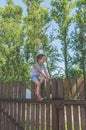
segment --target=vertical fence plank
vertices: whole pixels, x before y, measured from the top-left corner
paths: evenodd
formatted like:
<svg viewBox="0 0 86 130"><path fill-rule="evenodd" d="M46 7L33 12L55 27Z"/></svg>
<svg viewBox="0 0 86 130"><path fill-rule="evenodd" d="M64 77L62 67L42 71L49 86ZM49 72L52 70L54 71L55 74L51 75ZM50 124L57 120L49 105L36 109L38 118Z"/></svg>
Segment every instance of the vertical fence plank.
<svg viewBox="0 0 86 130"><path fill-rule="evenodd" d="M3 98L5 98L5 91L6 93L5 87L5 83L3 83Z"/></svg>
<svg viewBox="0 0 86 130"><path fill-rule="evenodd" d="M2 97L2 83L0 83L0 97Z"/></svg>
<svg viewBox="0 0 86 130"><path fill-rule="evenodd" d="M74 105L73 108L73 117L74 123L73 121L74 125L74 130L79 130L80 129L79 124L79 112L78 108L79 110L78 105Z"/></svg>
<svg viewBox="0 0 86 130"><path fill-rule="evenodd" d="M1 130L1 126L2 116L1 118L2 113L1 102L0 103L0 128ZM1 90L1 85L0 88Z"/></svg>
<svg viewBox="0 0 86 130"><path fill-rule="evenodd" d="M59 112L58 116L59 115L58 119L59 117L59 130L65 130L65 123L64 110L64 106L61 106L61 109L60 107L58 112Z"/></svg>
<svg viewBox="0 0 86 130"><path fill-rule="evenodd" d="M46 130L50 130L50 104L46 104Z"/></svg>
<svg viewBox="0 0 86 130"><path fill-rule="evenodd" d="M63 93L64 95L63 88L63 83L62 79L58 79L57 82L57 98L63 99L64 97L64 96Z"/></svg>
<svg viewBox="0 0 86 130"><path fill-rule="evenodd" d="M15 123L17 120L17 104L18 103L14 102L14 115ZM17 128L16 124L15 126L15 130Z"/></svg>
<svg viewBox="0 0 86 130"><path fill-rule="evenodd" d="M12 116L15 121L15 105L14 104L16 103L12 102L13 108L12 112L13 112ZM14 122L13 125L14 123L13 130L16 130L16 126Z"/></svg>
<svg viewBox="0 0 86 130"><path fill-rule="evenodd" d="M81 121L81 128L82 130L86 130L86 106L81 106L80 109Z"/></svg>
<svg viewBox="0 0 86 130"><path fill-rule="evenodd" d="M31 117L30 112L31 114L30 109L30 103L27 103L26 110L26 130L30 130L30 124L31 126L30 121Z"/></svg>
<svg viewBox="0 0 86 130"><path fill-rule="evenodd" d="M7 114L9 117L10 111L10 101L7 105ZM8 117L7 119L8 123L7 121L8 127L9 130L10 130L10 121Z"/></svg>
<svg viewBox="0 0 86 130"><path fill-rule="evenodd" d="M78 79L75 78L71 79L71 83L72 95L72 99L77 99L77 85L76 87L77 83L76 85L77 80Z"/></svg>
<svg viewBox="0 0 86 130"><path fill-rule="evenodd" d="M10 102L9 105L9 117L10 115L9 122L9 130L13 129L12 126L13 128L12 124L13 125L11 121L12 121L12 102Z"/></svg>
<svg viewBox="0 0 86 130"><path fill-rule="evenodd" d="M52 98L55 99L57 98L57 80L56 79L52 79L52 89L51 87L52 93Z"/></svg>
<svg viewBox="0 0 86 130"><path fill-rule="evenodd" d="M17 82L16 85L17 94L17 98L21 98L20 87L20 82Z"/></svg>
<svg viewBox="0 0 86 130"><path fill-rule="evenodd" d="M85 78L81 77L77 79L77 83L78 93L78 99L85 99L85 96L84 89L85 91L84 86L84 79Z"/></svg>
<svg viewBox="0 0 86 130"><path fill-rule="evenodd" d="M46 82L46 98L49 99L50 99L50 88L51 90L50 86L50 82Z"/></svg>
<svg viewBox="0 0 86 130"><path fill-rule="evenodd" d="M40 125L39 120L39 104L36 104L36 130L39 130L39 123Z"/></svg>
<svg viewBox="0 0 86 130"><path fill-rule="evenodd" d="M21 88L22 98L26 98L26 83L24 82L22 82L22 88L23 86L22 90Z"/></svg>
<svg viewBox="0 0 86 130"><path fill-rule="evenodd" d="M35 112L35 106L32 102L31 107L31 130L34 130L34 125L35 127L34 123L35 125L35 120L34 119L35 115L34 110Z"/></svg>
<svg viewBox="0 0 86 130"><path fill-rule="evenodd" d="M14 103L10 102L10 125L11 123L10 128L11 129L13 130L14 128L13 121L12 123L13 115L13 104Z"/></svg>
<svg viewBox="0 0 86 130"><path fill-rule="evenodd" d="M9 97L12 98L13 98L13 83L10 83Z"/></svg>
<svg viewBox="0 0 86 130"><path fill-rule="evenodd" d="M4 115L2 111L1 116L1 129L4 130ZM1 108L2 106L4 104L1 104Z"/></svg>
<svg viewBox="0 0 86 130"><path fill-rule="evenodd" d="M5 98L8 98L8 91L9 91L8 87L8 83L6 83L5 86Z"/></svg>
<svg viewBox="0 0 86 130"><path fill-rule="evenodd" d="M71 106L67 105L66 107L66 111L67 121L67 130L72 130L72 117L71 110Z"/></svg>
<svg viewBox="0 0 86 130"><path fill-rule="evenodd" d="M52 106L52 130L58 130L58 123L57 116L58 118L57 111L57 110L54 104Z"/></svg>
<svg viewBox="0 0 86 130"><path fill-rule="evenodd" d="M8 88L7 93L7 98L9 98L10 88L10 87L9 83L6 83L6 87Z"/></svg>
<svg viewBox="0 0 86 130"><path fill-rule="evenodd" d="M22 127L24 130L25 126L25 104L26 103L22 102Z"/></svg>
<svg viewBox="0 0 86 130"><path fill-rule="evenodd" d="M44 130L45 124L45 105L43 104L41 104L41 130Z"/></svg>
<svg viewBox="0 0 86 130"><path fill-rule="evenodd" d="M71 96L70 83L69 78L65 78L67 79L64 79L64 87L65 95L65 99L70 99L71 97Z"/></svg>

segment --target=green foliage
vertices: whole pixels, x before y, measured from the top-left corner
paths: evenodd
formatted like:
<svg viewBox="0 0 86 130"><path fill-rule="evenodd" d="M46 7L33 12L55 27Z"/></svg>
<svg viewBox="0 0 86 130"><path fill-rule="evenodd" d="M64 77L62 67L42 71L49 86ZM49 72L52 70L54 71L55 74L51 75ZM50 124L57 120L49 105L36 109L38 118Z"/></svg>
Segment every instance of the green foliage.
<svg viewBox="0 0 86 130"><path fill-rule="evenodd" d="M86 8L85 4L83 0L79 1L79 0L77 2L77 8L75 17L75 21L73 22L76 22L76 27L74 33L73 31L71 36L72 38L72 50L74 51L74 55L75 55L73 59L73 62L74 64L79 66L79 67L82 71L83 76L85 77L86 75L86 37L85 39L86 35L85 37L86 29L85 27L86 25L85 19L86 15Z"/></svg>
<svg viewBox="0 0 86 130"><path fill-rule="evenodd" d="M21 25L22 19L22 8L19 6L15 5L12 3L13 4L9 4L4 7L1 7L0 10L1 17L0 22L0 81L6 82L11 81L22 81L20 80L28 81L29 78L30 80L30 74L29 63L23 62L21 58L20 52L20 48L23 44L24 39L23 38L22 23Z"/></svg>
<svg viewBox="0 0 86 130"><path fill-rule="evenodd" d="M23 11L21 7L17 5L11 4L9 5L4 6L6 7L1 7L0 10L1 17L5 20L3 21L10 22L11 22L12 19L14 22L19 22L21 19L22 13Z"/></svg>
<svg viewBox="0 0 86 130"><path fill-rule="evenodd" d="M65 76L68 77L68 58L69 54L68 52L69 38L68 39L69 28L72 21L71 12L74 8L75 6L76 1L75 3L75 1L63 0L60 0L56 1L52 1L52 6L53 6L52 10L51 15L54 19L58 25L58 29L59 27L57 37L61 42L62 44L62 50L64 59L65 69Z"/></svg>
<svg viewBox="0 0 86 130"><path fill-rule="evenodd" d="M72 68L69 70L69 76L70 78L74 78L81 77L83 75L82 70L81 71L79 67L73 67L75 68L70 67Z"/></svg>
<svg viewBox="0 0 86 130"><path fill-rule="evenodd" d="M30 57L31 54L34 60L37 53L40 48L40 43L44 44L46 42L47 44L48 39L46 35L45 34L46 28L47 30L47 26L46 24L48 23L49 19L48 13L48 9L44 7L40 6L40 2L38 1L36 1L32 0L32 2L31 0L29 5L28 7L28 3L26 3L28 15L24 17L24 24L23 28L25 33L24 32L26 39L24 43L24 49L26 60L27 60L32 57Z"/></svg>
<svg viewBox="0 0 86 130"><path fill-rule="evenodd" d="M43 0L21 0L25 3L27 10L27 15L23 15L23 8L13 3L13 0L7 0L6 3L7 3L4 7L0 7L0 81L6 82L9 81L22 81L22 80L26 81L28 87L29 85L30 87L30 76L31 68L35 60L36 55L40 49L42 49L48 58L47 59L48 63L47 66L49 70L50 75L53 77L62 77L66 76L73 77L77 77L83 75L85 75L86 71L85 67L86 63L86 38L85 34L86 30L85 26L86 20L86 4L85 0L75 0L71 1L67 0L53 0L51 3L52 8L50 13L49 9L42 6L41 7L41 2L45 1ZM48 33L47 32L51 20L55 21L57 26L56 25L56 30L54 31L52 26L52 35ZM72 22L76 24L74 30L71 35L69 35L70 27L72 24ZM60 48L59 48L50 44L55 40L59 40L60 41L56 43L61 45L61 47ZM59 65L59 63L64 64L65 68L64 67ZM70 53L70 49L71 51L73 53ZM75 11L75 13L71 12ZM60 52L59 50L59 49L61 48ZM64 74L65 71L65 76Z"/></svg>

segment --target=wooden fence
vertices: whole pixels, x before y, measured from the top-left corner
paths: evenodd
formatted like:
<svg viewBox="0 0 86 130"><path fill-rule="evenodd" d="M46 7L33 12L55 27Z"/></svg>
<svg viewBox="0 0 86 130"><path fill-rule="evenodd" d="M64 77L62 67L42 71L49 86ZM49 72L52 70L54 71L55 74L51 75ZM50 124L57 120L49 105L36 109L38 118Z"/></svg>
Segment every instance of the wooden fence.
<svg viewBox="0 0 86 130"><path fill-rule="evenodd" d="M54 121L53 127L54 125L53 130L85 130L86 128L86 100L79 101L75 100L67 100L61 101L63 100L59 101L59 100L55 102L54 101L54 105L53 109L54 107L54 112L52 113L56 114L52 116L54 116L55 123Z"/></svg>
<svg viewBox="0 0 86 130"><path fill-rule="evenodd" d="M57 100L51 101L52 100L47 100L40 102L24 99L25 100L13 99L1 99L0 102L0 130L86 130L86 102L85 100L81 101L72 100L70 101L64 100L66 101L61 100Z"/></svg>
<svg viewBox="0 0 86 130"><path fill-rule="evenodd" d="M11 93L12 92L14 92L14 93L18 90L17 95L15 97L13 93L11 96L6 96L7 93L6 90L9 91L5 88L7 84L0 84L0 95L1 93L3 95L3 99L1 96L0 99L0 130L85 130L86 128L86 107L85 92L85 88L84 79L81 77L77 79L63 79L65 80L59 79L52 79L52 81L51 82L46 84L45 88L42 94L46 94L43 96L47 96L45 97L48 98L40 102L38 102L32 97L34 99L28 99L30 100L25 99L25 84L21 82L22 83L18 83L19 85L11 83L10 84L12 85L8 85L10 90L10 86L16 88L16 85L20 87L16 89L12 89ZM33 91L33 85L32 87L32 93ZM19 90L21 90L21 94L19 93L20 91ZM5 86L5 87L4 88L1 86ZM22 86L24 87L22 90ZM15 91L13 91L13 90L17 90ZM2 93L1 92L5 91ZM21 96L18 95L23 95Z"/></svg>
<svg viewBox="0 0 86 130"><path fill-rule="evenodd" d="M0 102L1 106L0 107L1 108L0 113L1 122L0 125L0 130L52 130L52 103L51 101L37 102L31 100L23 99L25 100L21 99L23 100L15 99L17 100L13 99L2 99Z"/></svg>
<svg viewBox="0 0 86 130"><path fill-rule="evenodd" d="M59 98L66 99L75 99L73 100L81 99L85 99L86 95L86 85L83 77L79 77L81 78L75 79L76 78L72 79L68 78L64 79L53 79L48 83L45 84L47 85L43 85L42 88L42 95L48 99L55 99ZM25 98L26 96L26 86L24 82L15 82L11 83L0 83L0 98L16 98L20 99L21 98ZM34 96L34 92L33 87L34 89L34 85L32 82L31 93L31 97L32 99L36 98Z"/></svg>
<svg viewBox="0 0 86 130"><path fill-rule="evenodd" d="M68 78L64 79L52 79L48 84L47 82L45 87L43 84L42 89L43 96L46 95L44 96L48 99L60 99L58 98L62 99L60 98L65 99L75 99L73 100L81 99L85 99L86 95L86 85L83 77L79 77L81 78L76 78L72 79ZM34 96L34 91L33 87L34 89L34 85L32 82L32 91L31 89L32 93L31 91L32 95L32 99L36 98Z"/></svg>
<svg viewBox="0 0 86 130"><path fill-rule="evenodd" d="M24 82L9 82L7 83L0 83L0 98L25 98L26 96L26 86Z"/></svg>

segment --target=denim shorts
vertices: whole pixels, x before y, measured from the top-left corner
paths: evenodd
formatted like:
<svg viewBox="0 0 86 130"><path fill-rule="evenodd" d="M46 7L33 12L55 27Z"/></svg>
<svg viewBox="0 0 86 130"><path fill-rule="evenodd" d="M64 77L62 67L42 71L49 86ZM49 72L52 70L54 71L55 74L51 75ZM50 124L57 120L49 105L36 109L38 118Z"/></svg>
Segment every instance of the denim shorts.
<svg viewBox="0 0 86 130"><path fill-rule="evenodd" d="M33 81L33 82L39 79L40 78L42 77L39 75L35 75L31 77L31 81Z"/></svg>

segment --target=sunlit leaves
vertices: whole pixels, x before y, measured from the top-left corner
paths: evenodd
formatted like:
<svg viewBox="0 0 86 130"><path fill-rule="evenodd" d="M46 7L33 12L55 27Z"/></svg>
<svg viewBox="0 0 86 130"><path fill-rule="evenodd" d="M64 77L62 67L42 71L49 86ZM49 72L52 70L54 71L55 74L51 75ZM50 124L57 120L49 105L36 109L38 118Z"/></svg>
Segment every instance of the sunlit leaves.
<svg viewBox="0 0 86 130"><path fill-rule="evenodd" d="M25 52L28 58L25 59L29 59L30 57L30 53L32 53L33 57L34 58L40 47L40 43L44 44L42 43L46 42L47 44L47 35L46 37L45 33L47 29L47 24L49 20L48 11L48 9L44 7L40 6L40 2L39 1L35 1L34 0L30 1L29 6L28 5L29 4L25 4L27 5L28 16L27 15L24 19L24 27L23 27L25 34L25 39L24 43L25 47L24 50L25 48ZM29 51L29 55L28 53Z"/></svg>

